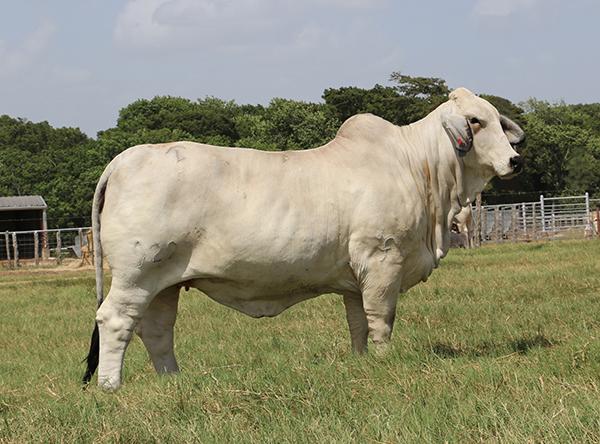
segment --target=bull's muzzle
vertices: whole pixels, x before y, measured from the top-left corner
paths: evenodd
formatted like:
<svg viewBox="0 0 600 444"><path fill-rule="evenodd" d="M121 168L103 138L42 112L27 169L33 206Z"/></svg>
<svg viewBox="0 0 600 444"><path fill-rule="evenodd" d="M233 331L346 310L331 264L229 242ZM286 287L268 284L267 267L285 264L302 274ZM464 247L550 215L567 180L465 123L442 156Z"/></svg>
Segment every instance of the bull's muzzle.
<svg viewBox="0 0 600 444"><path fill-rule="evenodd" d="M522 156L518 155L511 158L510 157L509 163L513 170L513 174L518 174L522 171L523 167L523 160Z"/></svg>

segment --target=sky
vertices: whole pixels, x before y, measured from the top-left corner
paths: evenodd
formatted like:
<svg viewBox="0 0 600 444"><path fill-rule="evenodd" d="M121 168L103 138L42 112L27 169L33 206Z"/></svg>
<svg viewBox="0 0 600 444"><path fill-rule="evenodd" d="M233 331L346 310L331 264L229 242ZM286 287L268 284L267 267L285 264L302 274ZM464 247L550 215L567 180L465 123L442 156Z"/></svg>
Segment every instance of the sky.
<svg viewBox="0 0 600 444"><path fill-rule="evenodd" d="M409 2L396 0L29 0L14 1L0 0L0 113L59 126L78 127L94 138L98 131L114 126L120 109L137 99L166 94L194 99L212 96L241 103L266 104L275 97L319 102L324 89L346 86L372 87L376 84L389 85L389 75L396 70L408 75L445 78L451 88L464 86L475 92L500 95L518 103L532 97L552 102L583 103L600 102L600 0L458 0Z"/></svg>

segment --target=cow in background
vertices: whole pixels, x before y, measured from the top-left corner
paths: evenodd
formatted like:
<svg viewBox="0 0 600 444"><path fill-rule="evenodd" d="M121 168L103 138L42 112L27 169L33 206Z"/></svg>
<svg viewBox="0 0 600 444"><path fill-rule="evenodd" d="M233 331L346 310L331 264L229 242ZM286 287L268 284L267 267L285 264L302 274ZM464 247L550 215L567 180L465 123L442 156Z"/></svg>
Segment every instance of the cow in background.
<svg viewBox="0 0 600 444"><path fill-rule="evenodd" d="M451 247L466 248L473 248L474 244L474 238L475 232L474 227L473 214L471 206L467 205L460 210L454 217L452 225L451 240Z"/></svg>

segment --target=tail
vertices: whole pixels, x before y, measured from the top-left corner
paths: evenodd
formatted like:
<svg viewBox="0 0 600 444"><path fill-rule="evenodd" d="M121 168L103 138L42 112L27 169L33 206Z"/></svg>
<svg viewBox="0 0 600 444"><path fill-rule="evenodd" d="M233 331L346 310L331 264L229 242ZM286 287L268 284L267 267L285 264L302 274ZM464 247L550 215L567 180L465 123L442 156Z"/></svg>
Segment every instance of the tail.
<svg viewBox="0 0 600 444"><path fill-rule="evenodd" d="M96 284L97 306L99 308L103 302L104 298L103 291L103 258L101 241L100 236L100 216L104 203L105 192L109 176L112 170L109 166L102 175L97 185L94 196L92 211L92 227L94 254ZM95 325L91 339L89 352L87 356L84 360L87 364L87 368L82 381L85 387L88 385L98 366L99 358L99 333L97 321Z"/></svg>

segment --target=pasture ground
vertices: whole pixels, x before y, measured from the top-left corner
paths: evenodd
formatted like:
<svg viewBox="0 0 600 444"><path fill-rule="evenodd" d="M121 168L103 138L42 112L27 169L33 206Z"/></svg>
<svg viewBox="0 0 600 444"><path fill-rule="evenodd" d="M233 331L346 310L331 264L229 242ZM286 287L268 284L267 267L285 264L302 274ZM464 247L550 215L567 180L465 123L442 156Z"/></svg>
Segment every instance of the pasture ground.
<svg viewBox="0 0 600 444"><path fill-rule="evenodd" d="M94 386L82 393L79 383L92 326L95 302L93 272L0 274L0 443L47 442L471 442L600 442L600 241L563 241L520 245L487 246L477 250L453 250L426 284L419 285L400 297L393 340L387 355L352 356L341 299L333 294L297 305L276 318L255 320L219 305L196 291L182 292L175 347L183 373L175 377L156 377L139 339L133 340L126 357L124 387L116 393L107 395Z"/></svg>

